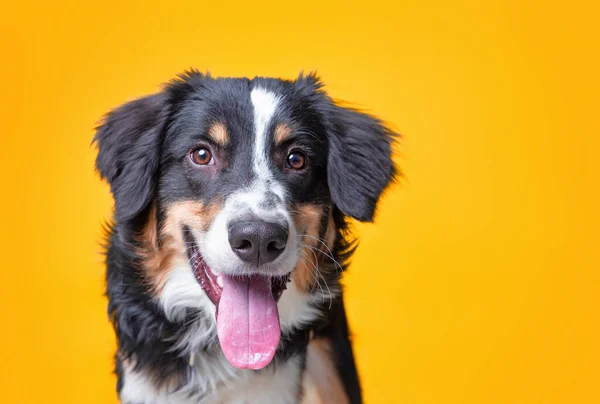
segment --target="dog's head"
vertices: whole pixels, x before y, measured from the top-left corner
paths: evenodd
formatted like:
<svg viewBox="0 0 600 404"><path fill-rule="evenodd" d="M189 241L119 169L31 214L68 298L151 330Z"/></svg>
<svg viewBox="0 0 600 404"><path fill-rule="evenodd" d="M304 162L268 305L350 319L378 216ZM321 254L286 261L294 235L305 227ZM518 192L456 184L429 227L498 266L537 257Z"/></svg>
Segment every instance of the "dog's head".
<svg viewBox="0 0 600 404"><path fill-rule="evenodd" d="M206 314L216 326L219 342L228 360L236 367L257 369L267 365L275 353L281 334L310 319L314 312L310 304L316 290L335 285L319 285L319 257L332 257L337 235L335 216L346 215L362 221L372 221L379 196L395 174L391 154L392 133L375 118L337 105L323 92L316 76L302 76L294 81L271 79L215 79L192 71L168 84L160 93L128 103L110 113L98 129L95 139L98 146L97 169L110 185L114 196L116 223L133 230L136 236L133 242L148 289L171 321L180 321L194 312Z"/></svg>

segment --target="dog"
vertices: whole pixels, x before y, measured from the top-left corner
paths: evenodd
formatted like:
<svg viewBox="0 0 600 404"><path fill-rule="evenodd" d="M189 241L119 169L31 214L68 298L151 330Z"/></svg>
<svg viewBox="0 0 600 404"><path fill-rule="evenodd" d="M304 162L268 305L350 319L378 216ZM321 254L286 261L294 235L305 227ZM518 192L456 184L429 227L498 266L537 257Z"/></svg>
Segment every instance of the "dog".
<svg viewBox="0 0 600 404"><path fill-rule="evenodd" d="M106 230L106 288L108 311L118 342L116 357L117 393L122 404L211 403L362 403L360 383L353 356L340 279L357 244L348 229L349 218L371 223L381 194L395 178L392 150L396 134L380 120L331 100L316 74L301 75L295 80L267 78L218 78L191 69L164 85L160 92L129 102L107 114L95 130L96 170L109 185L115 202L114 215Z"/></svg>

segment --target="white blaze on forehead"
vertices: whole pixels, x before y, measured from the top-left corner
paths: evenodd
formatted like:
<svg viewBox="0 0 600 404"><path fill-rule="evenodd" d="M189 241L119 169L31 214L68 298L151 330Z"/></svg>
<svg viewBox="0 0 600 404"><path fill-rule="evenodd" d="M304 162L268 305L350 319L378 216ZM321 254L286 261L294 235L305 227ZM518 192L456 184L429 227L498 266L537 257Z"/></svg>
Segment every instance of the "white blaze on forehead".
<svg viewBox="0 0 600 404"><path fill-rule="evenodd" d="M253 158L253 167L259 181L264 181L272 177L268 167L267 151L268 141L268 132L269 125L275 113L280 101L280 97L270 91L260 88L256 88L251 91L251 100L254 110L255 138L255 148Z"/></svg>

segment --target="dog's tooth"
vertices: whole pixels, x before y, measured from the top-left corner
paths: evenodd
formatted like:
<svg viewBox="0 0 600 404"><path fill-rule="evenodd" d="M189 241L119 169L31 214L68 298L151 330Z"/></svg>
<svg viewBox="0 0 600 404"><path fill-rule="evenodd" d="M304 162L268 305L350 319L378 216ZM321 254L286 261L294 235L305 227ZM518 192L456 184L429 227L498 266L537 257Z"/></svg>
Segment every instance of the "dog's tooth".
<svg viewBox="0 0 600 404"><path fill-rule="evenodd" d="M223 280L222 276L218 276L217 279L217 283L219 287L223 288Z"/></svg>

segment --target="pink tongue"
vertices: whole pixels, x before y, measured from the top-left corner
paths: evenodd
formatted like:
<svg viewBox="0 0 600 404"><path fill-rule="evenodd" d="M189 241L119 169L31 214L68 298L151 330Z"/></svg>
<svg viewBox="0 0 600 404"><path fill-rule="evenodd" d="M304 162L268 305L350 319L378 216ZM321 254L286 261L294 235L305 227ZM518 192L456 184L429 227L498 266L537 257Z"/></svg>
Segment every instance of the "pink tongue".
<svg viewBox="0 0 600 404"><path fill-rule="evenodd" d="M223 276L223 288L218 307L217 320L217 328L220 344L226 358L233 366L243 369L262 369L270 363L276 351L280 338L280 327L277 306L271 291L271 279L267 277L235 278L228 276Z"/></svg>

